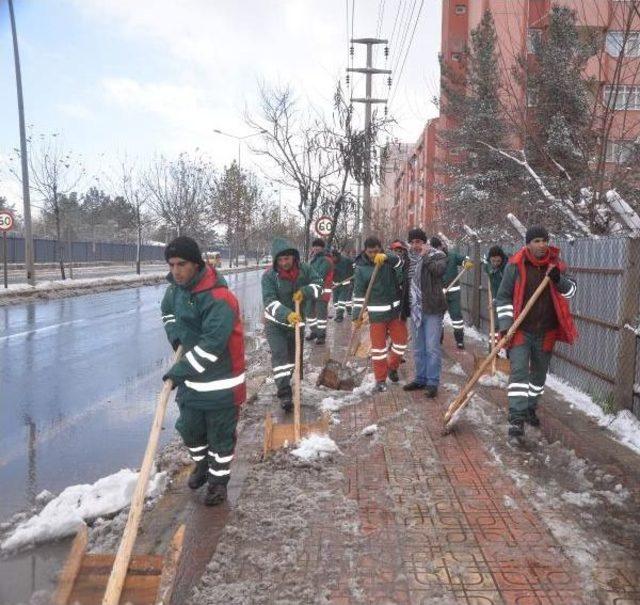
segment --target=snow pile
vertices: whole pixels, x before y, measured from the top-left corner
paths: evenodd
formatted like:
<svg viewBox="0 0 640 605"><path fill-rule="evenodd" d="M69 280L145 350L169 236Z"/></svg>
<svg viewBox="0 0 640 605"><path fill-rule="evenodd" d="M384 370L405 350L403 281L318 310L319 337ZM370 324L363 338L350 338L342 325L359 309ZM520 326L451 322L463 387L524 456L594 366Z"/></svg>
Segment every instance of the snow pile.
<svg viewBox="0 0 640 605"><path fill-rule="evenodd" d="M508 385L509 377L505 374L501 372L497 371L495 375L484 375L480 378L479 383L481 385L487 387L503 388Z"/></svg>
<svg viewBox="0 0 640 605"><path fill-rule="evenodd" d="M312 434L302 439L298 447L291 451L291 454L302 460L309 461L315 460L326 457L333 453L340 453L337 444L329 437L325 435Z"/></svg>
<svg viewBox="0 0 640 605"><path fill-rule="evenodd" d="M640 454L640 420L628 410L622 410L614 414L605 414L601 407L588 395L571 386L553 374L548 374L546 385L555 391L568 401L572 409L577 409L594 418L598 421L599 426L608 428L616 436L618 441Z"/></svg>
<svg viewBox="0 0 640 605"><path fill-rule="evenodd" d="M373 424L366 427L361 431L363 435L367 436L372 435L378 431L378 426L377 424Z"/></svg>
<svg viewBox="0 0 640 605"><path fill-rule="evenodd" d="M372 394L375 384L375 380L373 376L368 373L360 385L354 388L352 392L333 392L336 394L323 398L318 405L320 411L335 412L349 405L356 403L366 396Z"/></svg>
<svg viewBox="0 0 640 605"><path fill-rule="evenodd" d="M74 534L84 522L116 513L130 504L137 480L139 474L129 469L123 469L116 473L100 479L93 484L74 485L67 488L51 501L36 515L19 524L9 537L2 542L0 548L5 551L14 550L28 545L57 539ZM154 474L149 483L147 497L156 497L164 491L167 479L166 473L162 472Z"/></svg>
<svg viewBox="0 0 640 605"><path fill-rule="evenodd" d="M446 370L448 373L459 376L463 376L466 377L466 373L460 363L456 363Z"/></svg>

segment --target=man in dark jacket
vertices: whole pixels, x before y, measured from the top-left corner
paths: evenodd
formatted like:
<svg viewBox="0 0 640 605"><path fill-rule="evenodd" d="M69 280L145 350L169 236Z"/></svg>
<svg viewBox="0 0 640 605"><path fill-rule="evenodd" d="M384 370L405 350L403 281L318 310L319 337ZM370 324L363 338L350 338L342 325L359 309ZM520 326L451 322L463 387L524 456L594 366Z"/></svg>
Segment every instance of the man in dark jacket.
<svg viewBox="0 0 640 605"><path fill-rule="evenodd" d="M402 260L393 253L383 254L381 241L377 237L371 236L364 241L364 251L357 258L355 264L355 280L353 298L353 315L356 326L362 322L360 315L364 302L366 292L375 267L379 267L376 279L372 287L367 309L369 315L372 363L376 384L375 391L380 392L387 391L386 382L387 376L394 383L399 382L398 369L407 347L407 333L405 323L400 320L400 284L402 280ZM388 340L392 341L389 351Z"/></svg>
<svg viewBox="0 0 640 605"><path fill-rule="evenodd" d="M416 267L411 284L411 317L414 328L415 342L416 378L403 388L410 391L425 388L427 398L433 398L437 396L442 364L441 337L443 317L447 307L443 289L443 279L447 266L447 257L444 251L425 245L423 256Z"/></svg>
<svg viewBox="0 0 640 605"><path fill-rule="evenodd" d="M277 389L277 396L283 409L289 413L293 408L291 382L295 364L295 328L304 331L303 317L294 311L296 299L301 303L305 300L317 299L322 293L322 281L309 264L300 261L299 251L283 238L276 238L272 245L273 266L265 271L261 281L264 310L266 337L271 350L273 376Z"/></svg>
<svg viewBox="0 0 640 605"><path fill-rule="evenodd" d="M307 299L306 304L306 321L310 330L306 338L308 340L315 340L317 344L322 345L326 342L327 319L328 304L332 294L333 276L334 267L332 258L325 250L325 243L323 239L317 237L312 243L310 266L322 280L323 284L323 289L321 295L316 299Z"/></svg>
<svg viewBox="0 0 640 605"><path fill-rule="evenodd" d="M503 275L509 259L507 255L500 246L494 245L489 250L483 263L487 275L492 298L495 301ZM494 318L494 325L497 332L493 335L494 341L492 342L497 342L498 335L498 324L497 315L494 304L493 310Z"/></svg>
<svg viewBox="0 0 640 605"><path fill-rule="evenodd" d="M556 341L572 343L577 339L577 333L569 308L568 300L576 294L576 283L565 275L566 267L559 257L559 249L549 245L549 233L544 227L536 226L528 229L526 233L526 245L509 259L495 302L501 334L506 333L547 274L552 281L538 299L513 337L510 346L511 375L508 390L509 412L509 437L519 438L524 435L524 422L534 426L539 425L536 409L540 397L543 393L549 364Z"/></svg>
<svg viewBox="0 0 640 605"><path fill-rule="evenodd" d="M336 312L335 321L339 323L343 321L345 313L350 302L354 270L353 265L353 260L347 256L340 253L340 251L335 247L332 252L332 258L334 263L333 284L333 301Z"/></svg>
<svg viewBox="0 0 640 605"><path fill-rule="evenodd" d="M165 257L170 267L169 284L161 304L163 324L168 338L175 350L181 344L186 352L180 361L174 364L163 378L178 387L176 400L180 411L176 426L196 466L188 480L189 488L196 489L209 482L204 504L215 505L225 500L236 440L236 427L239 409L246 397L244 339L238 301L229 290L223 277L218 275L216 269L204 263L197 243L192 238L181 236L169 243L165 250Z"/></svg>

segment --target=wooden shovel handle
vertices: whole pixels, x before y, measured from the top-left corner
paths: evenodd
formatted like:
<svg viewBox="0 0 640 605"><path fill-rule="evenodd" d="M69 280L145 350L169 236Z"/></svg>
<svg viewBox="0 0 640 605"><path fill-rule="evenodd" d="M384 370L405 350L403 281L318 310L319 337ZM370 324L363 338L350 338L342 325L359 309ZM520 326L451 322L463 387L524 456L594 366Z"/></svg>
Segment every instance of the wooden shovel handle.
<svg viewBox="0 0 640 605"><path fill-rule="evenodd" d="M294 414L294 439L296 444L300 442L301 438L301 363L301 334L299 324L294 327L295 333L295 363L294 370L295 380L293 392ZM295 312L300 316L300 301L295 300Z"/></svg>
<svg viewBox="0 0 640 605"><path fill-rule="evenodd" d="M490 340L490 348L493 348L495 341L495 322L493 306L493 297L491 289L491 284L489 279L487 291L488 291L488 302L489 318ZM491 363L491 370L493 376L496 372L496 363L494 358Z"/></svg>
<svg viewBox="0 0 640 605"><path fill-rule="evenodd" d="M364 314L367 308L374 283L377 277L381 265L375 265L373 272L366 291L362 307L359 315L357 319L361 321L364 317ZM361 324L353 328L343 361L344 366L350 357L355 335L358 333L361 328Z"/></svg>
<svg viewBox="0 0 640 605"><path fill-rule="evenodd" d="M102 605L118 605L124 584L129 563L138 530L141 517L149 479L169 398L173 385L172 380L166 380L160 393L159 398L148 441L132 500L127 521L104 594ZM173 364L179 360L183 352L182 344L174 353Z"/></svg>
<svg viewBox="0 0 640 605"><path fill-rule="evenodd" d="M454 279L444 290L444 294L446 295L450 290L453 287L459 282L461 278L467 270L467 268L463 267L462 271L460 271Z"/></svg>
<svg viewBox="0 0 640 605"><path fill-rule="evenodd" d="M506 346L527 316L533 306L550 282L550 279L547 274L531 297L516 320L509 329L507 333L492 349L488 356L482 361L473 375L461 391L456 399L452 402L444 416L444 422L447 423L456 411L463 403L467 394L473 387L484 373L486 369L502 348Z"/></svg>

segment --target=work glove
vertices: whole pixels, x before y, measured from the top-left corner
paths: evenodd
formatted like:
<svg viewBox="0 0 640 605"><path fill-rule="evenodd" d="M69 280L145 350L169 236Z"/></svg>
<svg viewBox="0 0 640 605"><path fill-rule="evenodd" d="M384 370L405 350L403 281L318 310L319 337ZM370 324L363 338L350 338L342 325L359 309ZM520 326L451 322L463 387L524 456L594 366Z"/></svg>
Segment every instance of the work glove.
<svg viewBox="0 0 640 605"><path fill-rule="evenodd" d="M465 260L462 265L464 269L469 270L473 268L474 267L474 263L470 260Z"/></svg>
<svg viewBox="0 0 640 605"><path fill-rule="evenodd" d="M290 312L287 317L287 321L290 325L295 326L296 326L300 323L302 318L301 317L299 313L294 312Z"/></svg>
<svg viewBox="0 0 640 605"><path fill-rule="evenodd" d="M561 273L558 267L557 266L553 266L548 272L547 274L551 281L555 284L559 282L561 277Z"/></svg>
<svg viewBox="0 0 640 605"><path fill-rule="evenodd" d="M179 339L174 339L176 340L171 341L171 345L174 351L178 351L177 350L181 343Z"/></svg>
<svg viewBox="0 0 640 605"><path fill-rule="evenodd" d="M302 291L303 290L297 290L293 295L293 301L295 302L299 302L301 303L304 299L304 295Z"/></svg>
<svg viewBox="0 0 640 605"><path fill-rule="evenodd" d="M381 266L385 263L387 259L387 255L383 253L377 253L374 258L374 264L377 266Z"/></svg>

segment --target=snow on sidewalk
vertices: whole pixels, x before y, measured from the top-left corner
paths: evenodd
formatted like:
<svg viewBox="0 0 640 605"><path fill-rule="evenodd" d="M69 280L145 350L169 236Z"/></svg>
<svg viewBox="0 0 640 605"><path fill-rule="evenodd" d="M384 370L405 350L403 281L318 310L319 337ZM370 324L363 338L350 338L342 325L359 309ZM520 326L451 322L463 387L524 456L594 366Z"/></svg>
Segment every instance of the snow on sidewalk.
<svg viewBox="0 0 640 605"><path fill-rule="evenodd" d="M39 513L20 523L0 545L2 551L13 551L27 546L73 535L84 522L94 520L100 517L112 515L129 506L139 474L129 469L122 469L116 473L100 479L92 484L81 484L68 487L46 505ZM164 471L152 475L148 486L147 497L152 498L162 494L167 484L167 475Z"/></svg>

